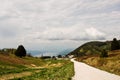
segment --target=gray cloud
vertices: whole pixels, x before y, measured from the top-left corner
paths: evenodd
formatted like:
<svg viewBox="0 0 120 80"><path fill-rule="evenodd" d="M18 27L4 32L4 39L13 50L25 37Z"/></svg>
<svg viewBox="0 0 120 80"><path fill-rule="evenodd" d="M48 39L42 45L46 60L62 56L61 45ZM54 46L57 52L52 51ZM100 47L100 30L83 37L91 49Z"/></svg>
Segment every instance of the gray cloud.
<svg viewBox="0 0 120 80"><path fill-rule="evenodd" d="M31 34L27 37L28 39L28 37L32 39L32 38L36 39L49 40L51 41L56 40L77 40L75 41L82 40L101 40L105 39L106 36L105 33L100 31L95 28L91 27L90 28L86 28L85 30L79 27L73 27L69 28L65 27L67 28L51 28L42 32L36 32Z"/></svg>
<svg viewBox="0 0 120 80"><path fill-rule="evenodd" d="M0 35L3 37L12 37L16 35L16 33L14 31L7 29L4 28L0 30Z"/></svg>
<svg viewBox="0 0 120 80"><path fill-rule="evenodd" d="M120 4L120 0L68 0L70 1L64 0L26 0L22 1L18 0L11 0L13 1L7 0L0 0L0 38L4 40L4 38L8 37L8 41L12 36L13 41L16 41L16 43L26 43L26 46L28 42L31 44L35 44L44 42L45 44L46 40L48 40L52 43L54 43L54 41L59 41L70 40L71 42L78 41L83 40L81 41L87 40L85 41L92 40L99 40L108 39L114 37L114 36L119 38L119 35L118 35L120 28L119 29L120 23L120 10L119 6ZM7 43L11 43L12 40L11 40ZM5 41L0 41L2 42L1 44ZM25 41L28 40L30 41Z"/></svg>

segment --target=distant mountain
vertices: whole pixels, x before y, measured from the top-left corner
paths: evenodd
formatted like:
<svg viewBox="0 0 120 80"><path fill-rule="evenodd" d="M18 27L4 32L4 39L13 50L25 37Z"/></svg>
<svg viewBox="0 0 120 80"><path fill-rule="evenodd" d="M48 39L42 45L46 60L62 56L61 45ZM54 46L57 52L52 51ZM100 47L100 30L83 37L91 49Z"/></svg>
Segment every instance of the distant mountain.
<svg viewBox="0 0 120 80"><path fill-rule="evenodd" d="M68 49L64 50L58 53L61 55L66 55L72 51L74 49Z"/></svg>
<svg viewBox="0 0 120 80"><path fill-rule="evenodd" d="M42 51L34 50L28 50L27 53L31 53L32 56L55 56L62 55L66 55L72 51L74 49L64 49L66 50L58 51L46 51L40 50Z"/></svg>
<svg viewBox="0 0 120 80"><path fill-rule="evenodd" d="M40 50L42 51L34 50L29 50L26 52L31 53L32 56L38 56L36 57L45 56L55 56L59 55L59 52L53 51L44 51Z"/></svg>
<svg viewBox="0 0 120 80"><path fill-rule="evenodd" d="M36 50L28 50L27 53L29 53L33 56L37 56L37 55L41 56L43 52Z"/></svg>
<svg viewBox="0 0 120 80"><path fill-rule="evenodd" d="M102 42L98 41L91 41L93 42L88 42L79 47L68 54L69 55L79 56L90 55L99 55L103 49L108 50L110 50L111 42L111 41ZM119 42L120 42L120 41L119 40Z"/></svg>

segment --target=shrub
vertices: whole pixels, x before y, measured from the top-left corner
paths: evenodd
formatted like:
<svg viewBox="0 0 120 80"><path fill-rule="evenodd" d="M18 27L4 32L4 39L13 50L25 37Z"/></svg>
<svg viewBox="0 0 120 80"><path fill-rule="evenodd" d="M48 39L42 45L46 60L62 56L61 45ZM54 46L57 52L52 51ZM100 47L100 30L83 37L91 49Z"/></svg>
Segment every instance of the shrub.
<svg viewBox="0 0 120 80"><path fill-rule="evenodd" d="M108 52L105 50L103 50L100 56L101 57L108 57Z"/></svg>
<svg viewBox="0 0 120 80"><path fill-rule="evenodd" d="M24 47L22 46L24 45L19 45L15 53L16 56L21 57L25 57L26 55L26 51Z"/></svg>

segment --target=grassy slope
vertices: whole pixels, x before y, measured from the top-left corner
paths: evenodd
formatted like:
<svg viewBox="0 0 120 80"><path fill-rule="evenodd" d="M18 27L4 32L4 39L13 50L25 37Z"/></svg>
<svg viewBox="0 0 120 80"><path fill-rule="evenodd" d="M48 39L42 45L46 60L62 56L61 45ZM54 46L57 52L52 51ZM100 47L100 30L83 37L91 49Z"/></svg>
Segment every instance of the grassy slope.
<svg viewBox="0 0 120 80"><path fill-rule="evenodd" d="M119 75L120 75L120 50L116 51L111 51L110 53L111 45L111 41L102 42L96 41L91 41L93 42L88 42L79 47L67 55L73 55L78 58L76 59L79 61L80 61L84 62L90 65L100 69L105 70L112 73ZM109 57L107 58L101 58L99 57L101 53L103 50L109 51ZM120 39L119 42L120 44Z"/></svg>
<svg viewBox="0 0 120 80"><path fill-rule="evenodd" d="M86 56L79 58L76 59L79 61L85 62L85 63L95 67L109 72L112 73L119 75L120 75L120 50L116 50L118 51L113 51L109 52L109 57L105 58L101 58L96 56L87 56L86 58Z"/></svg>
<svg viewBox="0 0 120 80"><path fill-rule="evenodd" d="M32 69L30 69L31 65L31 64L35 64L37 66L42 66L46 65L45 62L46 61L41 61L41 59L32 58L28 57L24 58L19 58L13 55L6 55L0 54L0 69L1 67L0 71L0 75L2 75L12 73L19 73L24 71L28 71Z"/></svg>
<svg viewBox="0 0 120 80"><path fill-rule="evenodd" d="M45 80L49 78L54 79L52 78L57 78L57 80L61 80L62 77L63 79L63 80L65 79L66 80L71 77L72 77L74 72L72 71L74 71L73 68L73 63L72 63L68 60L44 60L37 58L27 57L23 58L19 58L13 55L6 55L0 54L0 75L1 77L11 74L22 73L27 72L32 74L26 77L22 76L23 78L20 79L30 79L30 78L34 79L38 78L39 80L40 76L42 80ZM33 68L32 64L36 65ZM52 77L53 76L55 77Z"/></svg>
<svg viewBox="0 0 120 80"><path fill-rule="evenodd" d="M71 77L74 75L73 72L74 74L73 69L73 63L69 62L68 63L61 66L62 67L56 67L48 68L40 69L42 70L38 73L34 73L30 76L20 78L12 79L15 80L71 80Z"/></svg>
<svg viewBox="0 0 120 80"><path fill-rule="evenodd" d="M79 56L92 55L100 55L100 54L103 49L108 50L110 50L110 43L112 42L103 42L95 41L91 41L93 42L88 42L79 47L73 51L68 54L69 55L70 54L74 55L78 57L78 56L81 57Z"/></svg>

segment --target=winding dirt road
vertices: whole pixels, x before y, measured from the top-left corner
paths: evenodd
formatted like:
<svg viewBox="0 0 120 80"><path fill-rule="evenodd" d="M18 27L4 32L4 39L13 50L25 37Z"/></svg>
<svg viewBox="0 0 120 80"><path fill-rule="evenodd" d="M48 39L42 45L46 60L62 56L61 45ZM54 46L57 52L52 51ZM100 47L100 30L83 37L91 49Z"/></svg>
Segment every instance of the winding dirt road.
<svg viewBox="0 0 120 80"><path fill-rule="evenodd" d="M74 66L75 74L73 78L73 80L120 80L120 76L118 76L114 74L109 73L95 68L85 64L85 63L78 62L73 59L70 60L73 62L74 62Z"/></svg>

